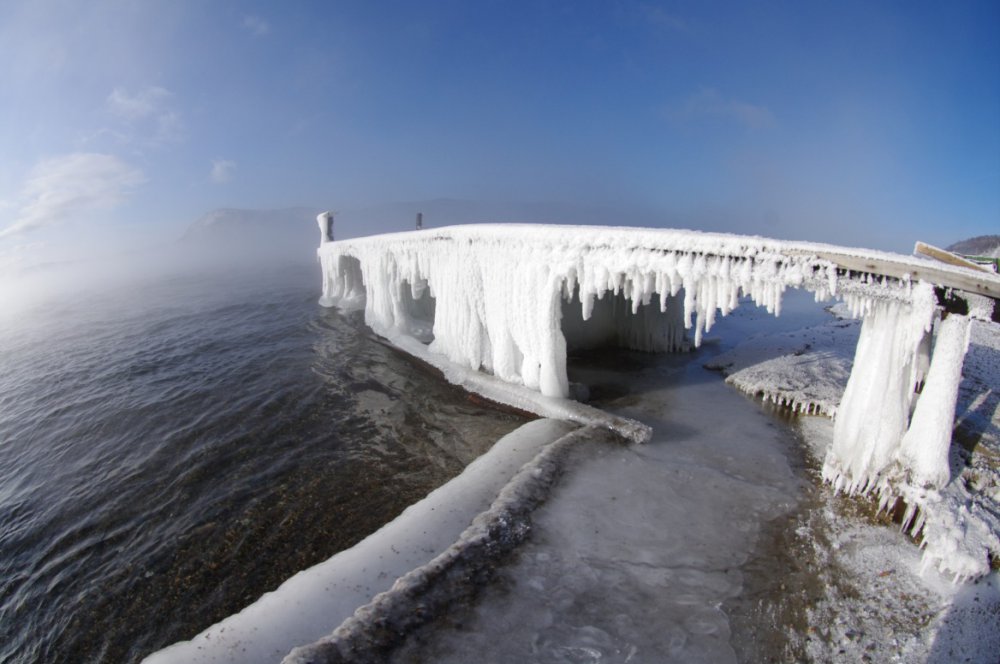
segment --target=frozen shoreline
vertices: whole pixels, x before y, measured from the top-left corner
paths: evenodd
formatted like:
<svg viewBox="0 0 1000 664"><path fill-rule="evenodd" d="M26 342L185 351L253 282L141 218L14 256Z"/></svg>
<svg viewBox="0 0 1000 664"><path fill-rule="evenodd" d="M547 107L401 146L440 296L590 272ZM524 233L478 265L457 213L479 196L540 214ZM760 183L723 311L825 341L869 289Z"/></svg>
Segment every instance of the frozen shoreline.
<svg viewBox="0 0 1000 664"><path fill-rule="evenodd" d="M790 646L798 653L814 662L919 662L938 663L961 661L986 664L995 661L996 652L1000 651L1000 574L996 570L974 581L954 583L951 577L924 563L919 547L885 513L875 514L875 506L867 499L834 494L820 482L818 464L813 470L816 492L812 511L802 513L790 527L793 546L802 553L796 563L799 574L810 579L820 590L804 607L802 630L790 631ZM827 448L832 437L832 423L823 417L799 418L796 425L811 456ZM786 590L790 601L801 588L801 576L799 585L789 584Z"/></svg>
<svg viewBox="0 0 1000 664"><path fill-rule="evenodd" d="M769 647L782 647L805 653L815 661L853 661L857 657L875 657L875 661L888 661L897 656L899 662L917 658L933 661L930 656L944 648L953 650L957 647L969 648L968 639L959 638L952 635L982 632L981 638L971 639L974 644L984 644L981 649L965 650L965 656L971 657L971 661L987 661L994 645L988 638L992 633L999 633L989 621L996 615L975 608L983 606L1000 606L1000 593L997 589L999 584L996 571L974 584L954 585L946 581L934 570L920 570L919 551L910 541L890 527L868 523L854 515L844 515L842 505L856 504L860 501L835 496L825 487L814 487L824 498L823 507L804 516L804 520L796 526L796 532L802 539L802 546L808 560L803 564L811 569L812 577L822 578L828 593L815 597L815 605L807 610L801 606L794 610L804 612L806 628L797 630L787 625L778 625L783 631L784 636ZM563 635L554 641L546 641L551 648L570 648L564 654L575 648L591 649L609 655L613 652L623 656L616 661L644 661L640 659L627 660L629 656L636 656L640 651L647 654L653 649L661 647L674 648L679 655L689 659L708 661L728 660L737 661L741 652L746 653L751 646L747 643L739 644L735 651L729 643L731 626L725 614L719 613L709 619L686 626L682 618L678 623L680 631L673 632L674 640L657 644L654 637L635 636L637 642L622 641L606 628L598 628L605 636L598 638L598 643L591 642L598 632L590 630ZM762 334L734 350L717 355L709 364L729 364L730 368L744 365L742 369L764 367L776 372L788 367L787 363L773 361L791 353L791 357L800 358L822 352L817 340L820 332L802 332L818 326L808 326L800 330L788 330L785 324L786 330ZM677 429L677 422L667 415L664 406L669 403L673 395L679 397L681 393L676 391L678 386L664 390L663 386L657 387L657 379L635 382L639 393L628 397L617 406L606 403L600 403L601 408L609 410L613 421L635 421L639 427L652 426L654 431L663 430L672 431L671 437L693 436L691 451L704 447L699 441L705 432L697 433L699 426L697 417L688 425L682 425ZM776 497L776 511L769 516L756 516L759 521L752 521L742 546L747 547L744 553L736 554L729 565L735 570L736 577L730 578L729 572L714 581L699 581L694 587L702 587L695 593L704 593L698 601L708 606L742 596L742 575L737 571L752 559L754 547L758 537L757 532L767 532L766 523L778 517L795 503L790 487L785 497ZM993 421L982 431L984 409L989 407L990 392L982 397L982 386L990 384L993 369L998 345L994 348L989 345L994 337L987 329L986 338L988 342L982 349L971 352L971 357L980 359L974 361L972 366L982 366L986 376L973 373L971 379L980 391L978 396L969 390L963 390L963 397L971 406L960 409L967 427L979 426L983 434L982 439L995 444L997 427ZM510 584L510 579L520 578L530 584L532 579L554 564L554 560L563 560L556 568L566 564L565 549L547 552L538 549L534 541L518 550L513 563L502 568L504 574L514 574L503 583ZM538 532L543 540L550 534L559 531L563 524L572 523L580 516L581 502L591 491L586 490L568 503L566 507L559 508L561 487L550 503L545 504L535 516L540 524ZM429 647L437 659L442 653L433 649L443 647L434 643L442 638L447 645L450 632L437 621L431 629L432 636L427 637L427 629L417 629L417 642L407 641L398 661L421 661L420 648ZM831 431L829 419L814 417L797 417L804 439L813 446L812 451L816 459L822 459L822 454L829 442ZM606 524L625 524L626 531L620 531L618 537L606 531L604 535L615 541L622 540L629 528L640 527L642 521L634 523L621 516L607 520L617 507L613 504L599 500L595 511L584 508L583 515L588 520L597 519ZM659 560L664 569L668 569L673 565L668 554L678 554L662 541L655 545L648 545L644 548L653 558L643 558L642 564L646 565L652 560ZM852 326L833 321L817 327L820 331L831 325L838 326L834 331L826 330L832 347L846 347L851 344L837 339L837 335L848 335L852 333ZM287 624L287 619L273 620L273 615L258 621L251 631L284 632L280 625ZM219 625L191 642L190 647L202 655L212 636L218 637L223 632ZM588 464L595 464L592 460L578 458L573 464L567 480L570 492L576 482L580 480L582 469ZM782 585L781 592L772 597L772 602L796 601L794 583ZM600 462L596 462L589 481L584 483L583 487L594 486L593 482L607 482L607 468L600 468ZM204 658L200 660L187 658L183 649L176 646L159 654L165 656L169 653L186 661L229 661L223 658L216 659ZM649 463L652 459L634 466L632 472L648 472L649 468L666 461L676 454L676 449L665 457L661 455L656 463ZM702 495L701 501L709 500L709 505L701 521L709 523L715 518L708 515L725 513L729 510L716 504L713 508L710 500ZM896 602L885 599L892 594L887 592L892 583L899 583L898 588L904 588L906 599ZM246 616L258 611L254 606L220 625L232 627L245 620ZM441 551L456 539L443 537L435 540L435 544L425 550L433 557L431 550ZM689 384L682 383L688 400L697 389L700 378ZM620 566L615 562L616 556L610 556L611 569L629 570L634 568L633 564L625 562ZM654 443L650 451L638 453L641 456L662 454L655 451L670 442L661 439L659 446ZM299 617L312 614L315 623L315 613L312 607L303 606L296 610ZM705 468L717 466L721 460L716 457L696 464ZM618 485L626 485L634 479L634 475L611 475L619 478ZM569 574L581 574L585 576L595 573L582 571L570 565L565 571ZM635 491L639 495L657 496L656 491L648 487ZM742 477L743 465L736 465L731 471L737 479ZM739 327L744 316L741 314L726 320ZM367 599L358 595L354 600L353 608L363 605ZM481 611L481 605L478 601L463 611ZM714 402L728 391L724 386L718 385L723 391L707 401ZM219 652L235 653L231 647L219 649L220 641L213 646ZM578 588L570 593L581 593L584 597L594 589ZM899 624L899 616L906 617L917 626ZM690 520L692 506L687 508L682 514L683 519ZM573 379L585 383L591 383L593 378L578 376ZM733 434L735 440L745 434L744 430L738 427ZM341 614L345 617L353 611L345 604ZM485 635L492 633L487 629L477 627L476 632ZM538 597L522 607L538 606ZM641 374L645 370L639 364L631 368ZM714 337L706 340L709 346L719 343ZM493 592L491 583L485 590L487 598ZM693 366L690 371L705 373L699 366ZM745 499L737 502L751 504L758 501L751 499ZM557 607L553 607L559 620L564 619ZM749 409L764 416L757 405ZM723 342L721 350L725 350L733 342ZM276 654L281 648L269 648L267 652ZM398 570L397 577L414 567ZM710 403L709 407L713 413L721 412ZM650 607L642 607L641 599L638 605L647 614ZM172 661L168 659L150 658L150 661ZM570 547L569 551L578 549L579 542ZM283 634L282 638L286 644L290 634ZM724 454L728 456L734 451L739 450L738 446ZM560 646L559 638L570 639ZM413 643L419 644L417 651L412 651ZM445 651L457 647L452 644L445 647ZM976 339L983 339L983 333L977 333ZM458 652L466 652L465 646L460 646ZM607 453L596 455L607 460ZM721 495L728 495L733 492L727 489ZM647 589L638 591L640 595L648 593ZM684 592L690 594L692 587L687 587ZM694 495L695 484L688 493ZM642 589L644 585L640 584L633 589ZM623 394L627 394L633 387L624 390ZM245 643L237 640L241 649ZM813 477L814 482L820 483L818 477ZM685 492L674 495L679 499ZM334 625L326 628L327 635ZM680 363L688 362L688 358L683 358ZM752 318L753 311L749 311L748 318ZM704 635L709 635L708 641L703 640ZM672 501L667 500L663 504L670 505ZM734 357L743 359L730 362ZM508 477L514 472L508 469ZM523 567L525 559L529 567ZM823 358L816 360L822 365ZM351 555L353 549L344 553ZM643 449L648 446L641 446L635 449ZM728 537L726 541L727 545L732 538ZM410 530L414 526L411 518ZM540 582L543 589L546 582ZM756 463L748 459L746 463ZM533 559L535 567L530 567ZM441 489L447 491L447 485ZM386 579L390 585L392 579ZM609 584L601 582L599 586ZM483 464L489 463L484 458ZM553 517L546 514L559 515Z"/></svg>
<svg viewBox="0 0 1000 664"><path fill-rule="evenodd" d="M960 583L936 570L929 562L946 555L996 556L1000 522L1000 353L1000 325L974 321L959 392L954 441L951 450L952 481L937 493L904 487L904 498L922 507L923 516L915 529L904 514L904 528L924 538L919 547L890 522L886 513L876 514L870 499L832 495L818 484L816 514L804 514L796 527L802 531L801 544L818 562L809 572L821 578L828 590L807 613L807 633L792 635L801 653L816 661L953 661L989 662L1000 649L1000 573L996 569L975 581ZM726 381L747 395L798 411L831 416L828 403L835 406L845 388L860 324L856 321L842 319L782 334L754 337L706 364L728 376ZM808 453L818 469L833 439L833 422L826 417L795 417Z"/></svg>
<svg viewBox="0 0 1000 664"><path fill-rule="evenodd" d="M1000 648L1000 574L995 571L974 581L957 583L925 562L918 547L866 498L834 494L822 481L818 472L832 439L832 421L825 417L786 415L801 438L812 486L806 492L810 497L787 523L782 516L762 531L768 533L744 568L744 588L725 605L751 611L755 617L748 622L728 625L738 650L692 651L691 634L659 645L688 661L753 660L754 656L827 662L880 661L991 662ZM650 651L616 639L611 630L597 628L577 633L578 641L562 645L548 637L519 632L494 632L493 623L508 624L514 614L545 601L537 593L548 566L568 564L559 554L531 544L507 579L503 596L487 590L487 608L478 607L442 634L423 635L394 662L418 662L430 655L435 661L462 661L463 654L492 642L531 638L558 654L599 652L610 661L644 661ZM773 402L794 401L790 396L802 386L800 367L812 365L809 372L824 377L810 394L822 394L836 403L848 375L859 323L840 319L798 329L761 334L711 359L706 365L753 370L757 378L777 387ZM996 379L995 363L1000 360L1000 335L983 323L974 332L968 375L962 385L959 413L977 429L986 445L997 445L997 422L984 423L981 414L994 393L981 387ZM581 507L579 495L559 512L558 501L541 509L540 521L555 529ZM651 423L634 410L661 411L645 393L635 399L623 398L628 407L610 411ZM797 572L775 571L775 558L790 563ZM759 637L760 630L775 629L775 635ZM969 467L984 470L975 456ZM992 500L990 492L980 494L979 499ZM546 518L543 513L558 513L558 518ZM517 590L526 578L528 590ZM777 553L773 546L789 547Z"/></svg>
<svg viewBox="0 0 1000 664"><path fill-rule="evenodd" d="M149 664L244 663L280 661L292 648L324 638L375 595L391 588L396 579L426 564L457 540L476 516L484 511L523 465L531 462L546 445L573 430L575 426L556 420L542 419L530 422L499 440L488 452L471 463L458 477L443 485L358 544L309 569L300 572L240 612L208 628L189 641L176 643L144 659Z"/></svg>
<svg viewBox="0 0 1000 664"><path fill-rule="evenodd" d="M924 553L924 566L934 563L943 569L988 569L989 559L1000 559L1000 406L1000 325L973 320L970 345L959 386L956 413L956 434L950 449L950 479L939 491L903 480L893 489L910 507L902 525L914 536L919 536ZM860 324L856 321L838 319L800 330L748 340L732 350L717 357L706 365L727 374L727 382L745 393L802 412L832 416L847 384ZM832 436L814 436L811 447L814 457L821 463L828 451ZM896 497L883 497L882 509L892 510Z"/></svg>

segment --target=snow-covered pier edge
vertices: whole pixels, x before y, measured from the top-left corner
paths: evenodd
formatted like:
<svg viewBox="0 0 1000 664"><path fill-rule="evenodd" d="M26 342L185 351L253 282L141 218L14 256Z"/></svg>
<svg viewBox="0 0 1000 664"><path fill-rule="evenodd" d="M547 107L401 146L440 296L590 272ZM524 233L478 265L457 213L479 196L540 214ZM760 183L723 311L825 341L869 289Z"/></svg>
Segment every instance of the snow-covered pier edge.
<svg viewBox="0 0 1000 664"><path fill-rule="evenodd" d="M334 241L326 217L320 216L322 239L318 253L323 273L322 305L364 310L365 321L375 332L442 368L448 378L476 391L476 380L493 385L492 399L552 417L554 403L573 412L570 398L582 389L567 382L566 359L568 349L615 345L643 351L678 351L699 343L718 318L732 312L744 295L779 316L783 294L789 287L811 291L818 302L840 298L863 323L850 380L836 412L834 438L822 474L837 490L878 495L886 508L903 494L913 508L928 500L951 479L948 462L957 387L968 339L968 318L990 319L1000 290L1000 277L922 259L881 252L756 237L669 230L505 224L462 226ZM976 550L931 556L940 568L960 579L987 574L990 565L983 550L1000 552L995 534L977 538ZM907 523L916 535L923 524L918 518ZM591 414L570 419L592 425ZM644 433L634 430L630 438L641 441Z"/></svg>

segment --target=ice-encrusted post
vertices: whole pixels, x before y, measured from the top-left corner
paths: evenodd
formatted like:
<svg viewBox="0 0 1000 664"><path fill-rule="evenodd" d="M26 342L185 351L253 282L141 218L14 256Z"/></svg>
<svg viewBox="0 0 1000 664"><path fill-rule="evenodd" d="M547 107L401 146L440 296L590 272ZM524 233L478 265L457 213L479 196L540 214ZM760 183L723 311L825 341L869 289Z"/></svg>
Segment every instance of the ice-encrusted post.
<svg viewBox="0 0 1000 664"><path fill-rule="evenodd" d="M844 489L851 493L864 493L881 485L882 475L896 457L903 437L908 428L910 410L918 377L919 363L918 350L935 314L935 298L932 287L921 283L913 289L911 302L892 300L873 301L864 318L851 374L835 417L833 442L824 464L823 477L839 490Z"/></svg>
<svg viewBox="0 0 1000 664"><path fill-rule="evenodd" d="M969 344L970 320L965 316L953 314L943 319L939 327L924 387L918 399L909 428L903 438L899 453L900 462L910 473L909 481L916 485L939 489L950 481L949 456L958 390L962 377L963 360Z"/></svg>
<svg viewBox="0 0 1000 664"><path fill-rule="evenodd" d="M334 241L334 214L329 211L321 212L317 217L317 221L321 232L321 245L330 242Z"/></svg>

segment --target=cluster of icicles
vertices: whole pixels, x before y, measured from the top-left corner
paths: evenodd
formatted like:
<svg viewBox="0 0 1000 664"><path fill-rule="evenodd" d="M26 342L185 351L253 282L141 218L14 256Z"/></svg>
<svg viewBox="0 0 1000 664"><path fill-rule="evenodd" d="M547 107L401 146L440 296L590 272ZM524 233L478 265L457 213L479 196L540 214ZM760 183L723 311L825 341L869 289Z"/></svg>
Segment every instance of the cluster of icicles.
<svg viewBox="0 0 1000 664"><path fill-rule="evenodd" d="M811 400L800 400L779 390L761 389L757 388L753 395L761 398L763 402L772 404L781 408L785 408L798 415L812 415L834 417L836 413L836 406ZM730 378L727 382L746 392L746 388Z"/></svg>
<svg viewBox="0 0 1000 664"><path fill-rule="evenodd" d="M364 303L366 323L385 337L432 327L431 350L447 356L450 361L535 389L548 396L569 396L565 367L567 340L616 341L633 349L650 351L675 350L684 347L684 330L693 330L693 344L697 347L720 315L728 315L745 295L775 315L780 313L782 294L788 287L808 287L821 301L837 291L837 271L834 265L806 256L786 256L745 241L710 247L716 254L697 250L701 235L677 236L674 246L622 241L605 230L541 227L501 236L485 233L472 240L467 229L460 227L432 233L410 233L325 244L320 251L324 274L324 304ZM621 306L601 305L604 300L626 300L631 316L622 316ZM561 299L577 308L567 316Z"/></svg>

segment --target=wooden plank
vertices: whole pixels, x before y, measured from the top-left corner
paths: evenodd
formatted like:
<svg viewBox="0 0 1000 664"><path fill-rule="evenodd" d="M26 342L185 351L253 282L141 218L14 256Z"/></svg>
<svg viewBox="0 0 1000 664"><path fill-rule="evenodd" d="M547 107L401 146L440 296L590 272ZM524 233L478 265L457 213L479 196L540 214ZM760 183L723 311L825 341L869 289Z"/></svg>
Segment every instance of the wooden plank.
<svg viewBox="0 0 1000 664"><path fill-rule="evenodd" d="M829 250L811 251L790 249L784 253L803 255L813 254L820 259L829 261L846 270L901 279L908 277L911 281L922 280L944 287L1000 300L1000 276L989 272L964 268L959 272L935 268L932 264L904 261L898 261L872 256L860 256Z"/></svg>
<svg viewBox="0 0 1000 664"><path fill-rule="evenodd" d="M993 272L982 266L957 255L947 251L919 241L915 243L914 253L924 255L948 264L991 273Z"/></svg>

